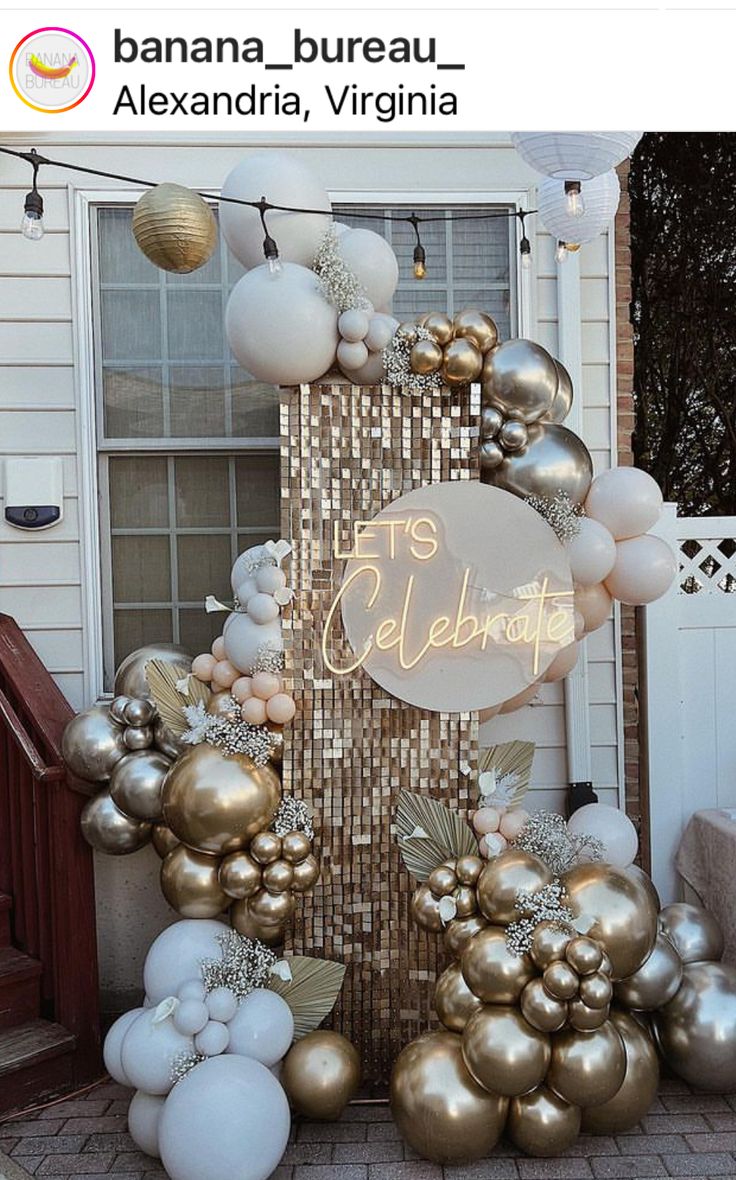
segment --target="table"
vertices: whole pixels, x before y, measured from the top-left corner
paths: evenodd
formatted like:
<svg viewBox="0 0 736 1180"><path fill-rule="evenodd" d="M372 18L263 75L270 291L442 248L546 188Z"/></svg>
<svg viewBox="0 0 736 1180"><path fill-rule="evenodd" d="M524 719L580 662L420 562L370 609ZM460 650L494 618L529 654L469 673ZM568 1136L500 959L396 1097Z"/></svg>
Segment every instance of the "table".
<svg viewBox="0 0 736 1180"><path fill-rule="evenodd" d="M676 868L684 880L697 894L705 907L713 913L722 927L725 943L724 960L736 964L736 810L720 809L709 809L695 812L690 819L684 832L675 859Z"/></svg>

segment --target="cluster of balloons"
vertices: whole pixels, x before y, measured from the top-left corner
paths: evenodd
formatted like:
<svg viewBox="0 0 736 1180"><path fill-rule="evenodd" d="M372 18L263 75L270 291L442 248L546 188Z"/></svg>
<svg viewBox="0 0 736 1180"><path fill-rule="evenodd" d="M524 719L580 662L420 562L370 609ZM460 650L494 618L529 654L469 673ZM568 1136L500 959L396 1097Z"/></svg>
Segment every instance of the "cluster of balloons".
<svg viewBox="0 0 736 1180"><path fill-rule="evenodd" d="M293 1044L296 1026L290 1004L262 980L253 986L239 976L235 985L209 985L202 964L221 959L223 926L215 921L182 921L164 930L151 945L144 966L145 999L143 1006L127 1012L112 1025L104 1044L104 1062L109 1073L118 1083L135 1089L128 1113L129 1132L139 1149L162 1161L171 1180L220 1180L223 1175L237 1175L244 1180L266 1180L277 1166L287 1143L290 1127L289 1104L315 1118L337 1118L357 1089L360 1076L357 1051L344 1037L329 1031L312 1031Z"/></svg>
<svg viewBox="0 0 736 1180"><path fill-rule="evenodd" d="M385 374L384 351L393 338L400 322L390 314L355 308L341 312L338 321L340 340L337 349L337 363L342 372L355 383L371 384L383 381Z"/></svg>
<svg viewBox="0 0 736 1180"><path fill-rule="evenodd" d="M439 380L450 387L463 385L481 379L498 341L498 330L492 318L481 310L465 309L453 317L441 312L426 313L417 317L416 324L408 323L401 324L398 329L398 335L410 345L409 362L412 372L422 376L437 374ZM417 326L426 329L432 339L418 338Z"/></svg>
<svg viewBox="0 0 736 1180"><path fill-rule="evenodd" d="M476 899L443 920L440 904L450 883L451 858L438 866L418 890L423 904L412 911L425 928L444 932L444 944L453 961L438 980L434 1004L443 1029L427 1033L406 1047L397 1060L391 1080L391 1108L403 1136L417 1153L439 1162L463 1161L487 1155L504 1132L518 1148L531 1155L557 1155L571 1147L580 1131L614 1134L635 1126L649 1109L657 1091L660 1055L674 1071L697 1086L727 1090L736 1084L736 971L718 962L724 943L715 919L701 907L678 903L661 910L654 886L640 869L603 862L577 863L555 878L549 865L539 856L513 844L487 862L467 855L453 863L455 877ZM567 917L544 911L545 891L559 886ZM525 950L514 941L509 925L526 926ZM482 866L473 883L464 861ZM624 861L628 854L619 838L612 841ZM603 826L604 816L588 815ZM539 908L528 905L538 894Z"/></svg>

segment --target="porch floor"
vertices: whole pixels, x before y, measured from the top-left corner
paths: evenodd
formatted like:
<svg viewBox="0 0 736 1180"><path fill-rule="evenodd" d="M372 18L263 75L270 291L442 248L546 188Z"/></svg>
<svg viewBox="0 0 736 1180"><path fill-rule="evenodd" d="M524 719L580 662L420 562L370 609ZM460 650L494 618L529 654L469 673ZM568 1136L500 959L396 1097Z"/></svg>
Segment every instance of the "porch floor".
<svg viewBox="0 0 736 1180"><path fill-rule="evenodd" d="M401 1142L387 1106L353 1106L336 1125L296 1121L283 1163L274 1174L273 1180L615 1180L619 1178L736 1177L736 1095L699 1094L677 1079L663 1079L657 1101L638 1129L612 1137L583 1136L564 1157L542 1160L523 1157L509 1145L501 1144L490 1159L469 1165L440 1167L420 1159ZM81 1176L89 1180L167 1180L158 1162L138 1151L126 1131L126 1112L131 1092L106 1080L82 1097L51 1106L35 1115L0 1123L0 1169L0 1180L23 1180L31 1174L49 1180Z"/></svg>

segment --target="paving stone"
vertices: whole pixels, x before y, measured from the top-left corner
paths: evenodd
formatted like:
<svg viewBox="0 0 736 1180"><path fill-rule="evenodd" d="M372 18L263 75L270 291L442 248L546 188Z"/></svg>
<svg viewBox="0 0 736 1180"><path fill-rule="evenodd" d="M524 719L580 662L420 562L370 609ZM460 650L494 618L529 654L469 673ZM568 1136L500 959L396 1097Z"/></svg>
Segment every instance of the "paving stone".
<svg viewBox="0 0 736 1180"><path fill-rule="evenodd" d="M289 1166L280 1165L272 1174L269 1180L292 1180L293 1174L293 1168Z"/></svg>
<svg viewBox="0 0 736 1180"><path fill-rule="evenodd" d="M104 1132L89 1135L84 1150L94 1152L100 1151L127 1152L136 1151L137 1147L133 1140L127 1132Z"/></svg>
<svg viewBox="0 0 736 1180"><path fill-rule="evenodd" d="M621 1155L672 1153L689 1153L690 1149L683 1136L672 1134L665 1135L651 1135L623 1136L617 1137L617 1142Z"/></svg>
<svg viewBox="0 0 736 1180"><path fill-rule="evenodd" d="M139 1171L144 1172L163 1171L160 1161L135 1148L135 1150L116 1153L111 1168L112 1173Z"/></svg>
<svg viewBox="0 0 736 1180"><path fill-rule="evenodd" d="M736 1152L736 1131L726 1131L701 1134L689 1134L684 1137L692 1150L696 1152Z"/></svg>
<svg viewBox="0 0 736 1180"><path fill-rule="evenodd" d="M445 1165L443 1172L444 1180L518 1180L519 1173L514 1160L507 1158L493 1158L462 1165Z"/></svg>
<svg viewBox="0 0 736 1180"><path fill-rule="evenodd" d="M618 1151L616 1141L613 1137L582 1134L578 1139L565 1153L565 1157L586 1157L606 1155L615 1155Z"/></svg>
<svg viewBox="0 0 736 1180"><path fill-rule="evenodd" d="M5 1154L10 1155L20 1139L16 1137L4 1137L0 1139L0 1151L4 1152Z"/></svg>
<svg viewBox="0 0 736 1180"><path fill-rule="evenodd" d="M20 1157L26 1155L75 1154L81 1152L86 1142L86 1135L59 1135L52 1136L24 1137L18 1141L11 1154Z"/></svg>
<svg viewBox="0 0 736 1180"><path fill-rule="evenodd" d="M127 1116L129 1105L129 1100L127 1099L118 1099L108 1104L106 1103L107 1108L104 1113L111 1115L122 1114ZM79 1111L80 1115L87 1112ZM91 1111L90 1114L94 1114L96 1112Z"/></svg>
<svg viewBox="0 0 736 1180"><path fill-rule="evenodd" d="M382 1163L370 1165L368 1172L369 1180L442 1180L443 1172L440 1166L429 1161L411 1161Z"/></svg>
<svg viewBox="0 0 736 1180"><path fill-rule="evenodd" d="M44 1156L24 1156L22 1165L24 1170L31 1174L35 1174L46 1157Z"/></svg>
<svg viewBox="0 0 736 1180"><path fill-rule="evenodd" d="M524 1180L588 1180L593 1174L586 1159L578 1158L561 1158L537 1159L524 1158L517 1161L519 1176Z"/></svg>
<svg viewBox="0 0 736 1180"><path fill-rule="evenodd" d="M56 1135L63 1127L65 1120L61 1118L45 1120L40 1128L38 1119L27 1119L20 1121L12 1121L2 1124L2 1130L3 1136L14 1137L45 1135Z"/></svg>
<svg viewBox="0 0 736 1180"><path fill-rule="evenodd" d="M95 1088L91 1093L93 1100L107 1100L109 1101L121 1099L130 1101L134 1092L132 1088L126 1087L112 1081L108 1081Z"/></svg>
<svg viewBox="0 0 736 1180"><path fill-rule="evenodd" d="M72 1154L48 1155L37 1171L38 1176L50 1176L67 1175L71 1176L107 1173L114 1158L112 1153L91 1155L80 1153Z"/></svg>
<svg viewBox="0 0 736 1180"><path fill-rule="evenodd" d="M395 1130L394 1123L363 1124L358 1122L344 1123L313 1123L305 1122L295 1127L297 1142L330 1143L347 1142L356 1143L365 1141L367 1130L370 1138L370 1131L376 1127L380 1129Z"/></svg>
<svg viewBox="0 0 736 1180"><path fill-rule="evenodd" d="M63 1129L64 1133L83 1133L87 1134L123 1131L127 1130L127 1115L106 1115L100 1116L94 1116L74 1117L67 1119Z"/></svg>
<svg viewBox="0 0 736 1180"><path fill-rule="evenodd" d="M366 1165L356 1164L352 1165L329 1165L312 1167L308 1166L297 1166L293 1172L293 1180L368 1180L368 1170Z"/></svg>
<svg viewBox="0 0 736 1180"><path fill-rule="evenodd" d="M662 1104L666 1111L676 1113L695 1113L726 1112L730 1109L728 1101L722 1096L714 1094L691 1094L687 1095L663 1095L661 1099Z"/></svg>
<svg viewBox="0 0 736 1180"><path fill-rule="evenodd" d="M404 1147L401 1141L373 1141L362 1143L340 1143L333 1145L332 1163L362 1163L369 1164L385 1162L395 1162L404 1160Z"/></svg>
<svg viewBox="0 0 736 1180"><path fill-rule="evenodd" d="M696 1113L694 1114L681 1114L649 1115L643 1120L642 1133L656 1135L656 1134L706 1132L710 1130L707 1119L718 1118L733 1118L733 1128L736 1130L736 1114L727 1114L706 1116ZM723 1128L712 1128L730 1130L732 1127L728 1126Z"/></svg>
<svg viewBox="0 0 736 1180"><path fill-rule="evenodd" d="M110 1106L110 1100L96 1098L69 1100L57 1103L40 1112L34 1117L40 1120L51 1120L62 1117L66 1118L78 1116L87 1116L91 1117L100 1116L106 1113ZM130 1100L130 1092L126 1091L125 1105L126 1111ZM97 1089L93 1094L98 1094Z"/></svg>
<svg viewBox="0 0 736 1180"><path fill-rule="evenodd" d="M736 1175L736 1163L732 1156L722 1153L691 1153L687 1155L663 1155L663 1161L671 1177L683 1177L706 1176L708 1177Z"/></svg>
<svg viewBox="0 0 736 1180"><path fill-rule="evenodd" d="M350 1105L346 1108L341 1117L341 1122L362 1122L367 1123L392 1121L391 1111L387 1104L371 1104L364 1105Z"/></svg>
<svg viewBox="0 0 736 1180"><path fill-rule="evenodd" d="M329 1164L332 1159L332 1143L302 1142L288 1146L283 1157L284 1165L310 1164L308 1165ZM360 1145L348 1145L352 1147Z"/></svg>
<svg viewBox="0 0 736 1180"><path fill-rule="evenodd" d="M383 1123L368 1124L366 1127L368 1141L376 1141L397 1140L401 1139L400 1132L394 1122L385 1122ZM354 1123L353 1126L358 1126Z"/></svg>
<svg viewBox="0 0 736 1180"><path fill-rule="evenodd" d="M693 1092L689 1084L679 1077L672 1076L670 1077L660 1077L659 1090L660 1095L665 1094L689 1094Z"/></svg>
<svg viewBox="0 0 736 1180"><path fill-rule="evenodd" d="M727 1131L736 1130L736 1112L730 1111L726 1112L709 1112L702 1116L711 1129L715 1131Z"/></svg>
<svg viewBox="0 0 736 1180"><path fill-rule="evenodd" d="M590 1162L595 1177L601 1180L626 1180L626 1178L649 1178L667 1176L667 1172L661 1159L657 1155L619 1156L592 1157Z"/></svg>

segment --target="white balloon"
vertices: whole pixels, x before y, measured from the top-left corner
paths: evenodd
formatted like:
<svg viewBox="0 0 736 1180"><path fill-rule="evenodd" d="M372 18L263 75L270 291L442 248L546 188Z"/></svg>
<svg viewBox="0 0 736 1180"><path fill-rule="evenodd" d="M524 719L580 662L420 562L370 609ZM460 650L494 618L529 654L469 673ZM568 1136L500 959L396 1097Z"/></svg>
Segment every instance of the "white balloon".
<svg viewBox="0 0 736 1180"><path fill-rule="evenodd" d="M123 1068L121 1058L122 1041L132 1024L145 1009L141 1006L130 1010L118 1018L110 1028L105 1038L103 1049L103 1059L106 1070L118 1084L130 1087L131 1083Z"/></svg>
<svg viewBox="0 0 736 1180"><path fill-rule="evenodd" d="M333 227L338 237L349 231L350 227L345 223L338 221L333 221Z"/></svg>
<svg viewBox="0 0 736 1180"><path fill-rule="evenodd" d="M241 553L234 562L231 572L231 583L233 591L239 598L241 605L245 606L249 597L258 592L255 576L252 568L254 564L262 562L267 556L265 545L259 544L250 547Z"/></svg>
<svg viewBox="0 0 736 1180"><path fill-rule="evenodd" d="M625 868L633 862L638 850L638 837L634 825L624 812L615 807L600 803L590 803L575 811L567 822L568 831L576 835L586 835L599 839L604 845L603 860L620 868Z"/></svg>
<svg viewBox="0 0 736 1180"><path fill-rule="evenodd" d="M222 948L218 940L230 929L221 922L210 919L182 919L167 927L154 941L148 951L144 965L144 985L147 996L156 1004L169 995L176 995L183 984L195 979L201 974L201 965L203 958L219 960L222 956Z"/></svg>
<svg viewBox="0 0 736 1180"><path fill-rule="evenodd" d="M635 467L616 467L602 473L593 480L585 504L585 514L604 525L616 540L628 539L647 532L658 520L662 510L663 500L661 491L655 480L647 473Z"/></svg>
<svg viewBox="0 0 736 1180"><path fill-rule="evenodd" d="M234 612L228 616L223 629L223 635L227 659L243 674L250 675L260 648L265 646L272 650L281 652L283 644L280 620L258 625L248 614Z"/></svg>
<svg viewBox="0 0 736 1180"><path fill-rule="evenodd" d="M159 1128L159 1141L162 1161L171 1180L266 1180L276 1168L286 1147L290 1129L289 1105L284 1091L266 1067L254 1060L234 1055L225 1055L210 1058L194 1067L176 1086L166 1101Z"/></svg>
<svg viewBox="0 0 736 1180"><path fill-rule="evenodd" d="M257 202L263 197L272 204L321 210L331 210L329 198L321 183L299 159L288 154L275 151L264 151L248 156L229 173L222 187L222 196ZM270 210L266 215L267 230L276 242L282 260L310 267L331 222L331 216ZM220 225L230 250L246 268L258 267L264 261L263 248L264 233L259 211L248 207L221 201L219 208Z"/></svg>
<svg viewBox="0 0 736 1180"><path fill-rule="evenodd" d="M677 572L677 561L670 547L659 537L644 534L616 543L616 561L612 571L605 583L606 588L613 597L628 605L641 606L655 601L668 590Z"/></svg>
<svg viewBox="0 0 736 1180"><path fill-rule="evenodd" d="M226 1051L229 1043L229 1031L226 1024L215 1020L210 1020L207 1024L194 1038L195 1050L209 1057L218 1055Z"/></svg>
<svg viewBox="0 0 736 1180"><path fill-rule="evenodd" d="M192 1036L202 1030L209 1021L209 1013L204 1001L193 999L188 999L179 1003L172 1015L174 1025L178 1032L187 1036Z"/></svg>
<svg viewBox="0 0 736 1180"><path fill-rule="evenodd" d="M574 608L582 616L584 624L584 634L586 635L600 628L609 616L612 603L611 596L603 583L587 587L575 587L574 600Z"/></svg>
<svg viewBox="0 0 736 1180"><path fill-rule="evenodd" d="M249 596L247 602L247 612L254 622L261 625L272 622L278 618L280 613L279 607L272 595L264 592L259 592Z"/></svg>
<svg viewBox="0 0 736 1180"><path fill-rule="evenodd" d="M370 325L364 341L370 352L379 352L386 348L392 339L400 323L393 315L378 312L371 317Z"/></svg>
<svg viewBox="0 0 736 1180"><path fill-rule="evenodd" d="M155 1158L159 1158L158 1139L158 1128L165 1101L165 1096L154 1095L138 1090L134 1095L128 1108L128 1130L131 1137L139 1148L147 1154Z"/></svg>
<svg viewBox="0 0 736 1180"><path fill-rule="evenodd" d="M229 988L221 986L212 990L206 997L205 1001L208 1011L211 1020L226 1023L232 1019L238 1009L238 1000L234 992Z"/></svg>
<svg viewBox="0 0 736 1180"><path fill-rule="evenodd" d="M345 341L352 342L363 341L368 332L371 320L368 312L357 308L345 310L338 318L338 329L341 336Z"/></svg>
<svg viewBox="0 0 736 1180"><path fill-rule="evenodd" d="M204 1001L206 997L206 989L204 983L199 979L190 979L181 984L177 990L177 996L181 1001L192 1000Z"/></svg>
<svg viewBox="0 0 736 1180"><path fill-rule="evenodd" d="M230 295L226 310L226 332L231 350L238 361L255 379L277 385L292 385L315 380L326 372L334 362L338 342L337 311L324 295L315 272L291 263L285 263L278 274L272 274L267 266L256 267L240 279Z"/></svg>
<svg viewBox="0 0 736 1180"><path fill-rule="evenodd" d="M229 1023L230 1040L228 1052L253 1058L270 1067L282 1058L291 1046L294 1033L294 1020L290 1007L282 997L269 989L260 988L252 991L242 1000L236 1014Z"/></svg>
<svg viewBox="0 0 736 1180"><path fill-rule="evenodd" d="M357 369L348 369L344 366L340 366L342 372L353 384L369 385L384 383L386 374L382 352L370 352L364 365Z"/></svg>
<svg viewBox="0 0 736 1180"><path fill-rule="evenodd" d="M352 342L345 340L341 340L337 347L337 362L341 369L351 372L360 369L368 362L369 356L368 349L363 341Z"/></svg>
<svg viewBox="0 0 736 1180"><path fill-rule="evenodd" d="M144 1011L130 1026L123 1040L121 1052L122 1067L134 1087L155 1095L167 1094L173 1086L172 1069L174 1059L182 1053L192 1053L194 1047L192 1038L178 1032L170 1016L163 1019L157 1018L157 1008Z"/></svg>
<svg viewBox="0 0 736 1180"><path fill-rule="evenodd" d="M399 275L398 262L392 248L385 238L369 229L359 228L349 230L339 237L338 246L342 258L361 284L374 307L378 307L390 301L397 287Z"/></svg>
<svg viewBox="0 0 736 1180"><path fill-rule="evenodd" d="M572 642L562 648L549 666L544 676L544 683L550 683L563 679L571 672L577 663L579 652L579 643Z"/></svg>
<svg viewBox="0 0 736 1180"><path fill-rule="evenodd" d="M616 558L616 546L612 535L604 525L589 517L582 517L579 522L579 532L566 545L573 581L580 586L590 586L604 581L613 568Z"/></svg>

